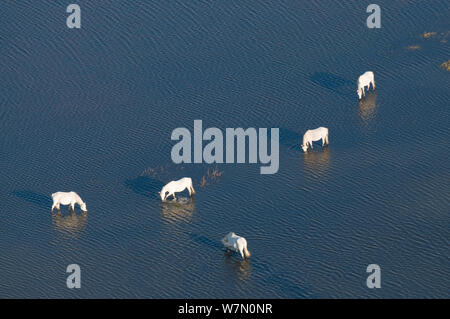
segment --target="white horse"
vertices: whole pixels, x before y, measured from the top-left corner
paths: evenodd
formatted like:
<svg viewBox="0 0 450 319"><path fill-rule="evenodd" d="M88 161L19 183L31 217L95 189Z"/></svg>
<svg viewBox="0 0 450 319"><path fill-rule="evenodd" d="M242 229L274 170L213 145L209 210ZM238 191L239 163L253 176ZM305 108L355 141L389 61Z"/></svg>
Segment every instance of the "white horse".
<svg viewBox="0 0 450 319"><path fill-rule="evenodd" d="M182 179L176 181L172 181L165 185L159 193L162 201L165 201L171 194L176 201L175 192L181 192L187 188L189 192L190 197L191 196L196 193L193 187L192 179L188 177L184 177L186 178L180 178ZM166 197L166 195L167 191L168 193Z"/></svg>
<svg viewBox="0 0 450 319"><path fill-rule="evenodd" d="M65 205L69 205L72 209L72 211L74 211L75 203L79 205L82 211L86 212L87 211L85 202L83 202L79 195L75 192L71 191L73 192L57 192L52 194L53 204L51 210L53 211L55 207L59 210L60 210L60 204Z"/></svg>
<svg viewBox="0 0 450 319"><path fill-rule="evenodd" d="M322 146L326 145L324 143L329 144L328 135L328 128L323 127L319 127L319 128L312 130L307 130L303 137L303 141L301 146L304 152L307 152L308 148L308 146L312 146L310 147L313 148L313 143L311 142L315 141L322 140Z"/></svg>
<svg viewBox="0 0 450 319"><path fill-rule="evenodd" d="M251 255L247 248L247 242L245 238L237 235L233 232L229 232L222 240L222 244L223 243L226 249L230 249L240 253L242 259L247 258L249 258Z"/></svg>
<svg viewBox="0 0 450 319"><path fill-rule="evenodd" d="M370 84L372 84L372 90L375 90L375 87L374 74L372 71L368 71L359 77L358 82L358 86L357 93L360 100L365 94L365 89L366 85L368 88L368 92L370 89Z"/></svg>

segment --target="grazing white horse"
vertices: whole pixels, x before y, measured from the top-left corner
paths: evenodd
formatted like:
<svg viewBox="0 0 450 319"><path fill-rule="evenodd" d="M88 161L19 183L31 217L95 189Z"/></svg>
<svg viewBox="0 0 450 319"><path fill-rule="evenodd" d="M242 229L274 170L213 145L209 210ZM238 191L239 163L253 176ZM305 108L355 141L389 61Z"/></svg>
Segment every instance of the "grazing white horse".
<svg viewBox="0 0 450 319"><path fill-rule="evenodd" d="M165 185L159 193L162 201L165 201L168 197L172 195L174 200L175 198L176 200L175 193L176 192L181 192L186 189L188 189L190 197L191 196L196 193L193 187L192 179L188 177L184 177L186 178L180 178L182 179L176 181L172 181ZM168 193L166 197L166 195L167 191Z"/></svg>
<svg viewBox="0 0 450 319"><path fill-rule="evenodd" d="M328 135L328 128L323 127L319 127L319 128L312 130L307 130L303 137L303 141L301 146L304 152L307 152L308 148L308 146L312 146L310 147L313 148L313 143L311 142L315 141L322 140L322 146L326 145L324 143L329 144Z"/></svg>
<svg viewBox="0 0 450 319"><path fill-rule="evenodd" d="M249 258L251 255L247 248L247 242L245 238L237 235L233 232L229 232L222 240L222 244L223 243L226 249L230 249L240 253L242 259L247 258Z"/></svg>
<svg viewBox="0 0 450 319"><path fill-rule="evenodd" d="M375 85L374 74L372 71L368 71L359 77L358 82L358 86L357 93L360 100L365 94L365 89L366 85L368 88L368 92L370 89L370 84L372 84L372 89L375 90Z"/></svg>
<svg viewBox="0 0 450 319"><path fill-rule="evenodd" d="M60 210L60 204L65 205L69 205L72 209L72 211L74 211L75 203L79 205L82 211L86 212L87 211L85 202L83 202L79 195L75 192L71 191L73 192L57 192L52 194L53 203L51 211L52 210L53 211L55 207L59 210Z"/></svg>

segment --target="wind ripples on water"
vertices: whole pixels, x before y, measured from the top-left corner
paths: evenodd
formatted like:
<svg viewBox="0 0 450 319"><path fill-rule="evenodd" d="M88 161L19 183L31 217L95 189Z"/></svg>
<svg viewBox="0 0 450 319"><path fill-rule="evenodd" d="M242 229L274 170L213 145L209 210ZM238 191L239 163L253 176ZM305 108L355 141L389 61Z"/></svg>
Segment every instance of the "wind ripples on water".
<svg viewBox="0 0 450 319"><path fill-rule="evenodd" d="M1 297L75 297L65 286L64 274L68 263L81 264L85 289L76 297L161 298L227 298L446 297L448 284L449 169L448 164L448 74L438 66L448 59L448 3L440 0L426 6L416 2L380 2L394 14L383 14L381 30L367 30L365 8L356 2L317 1L300 2L284 1L275 2L136 1L122 2L81 2L83 19L80 31L65 27L65 5L58 2L35 3L31 1L9 2L2 7L6 16L0 33L3 77L0 81L0 168L4 175L0 188ZM184 126L192 132L194 119L203 119L203 128L280 128L280 168L276 175L260 175L260 164L173 164L171 158L171 131ZM50 212L52 192L76 190L87 204L88 212ZM177 201L161 203L158 192L165 183L187 176L192 177L197 195L177 194ZM253 257L243 262L237 253L225 251L220 241L230 230L246 238ZM330 145L322 148L319 141L306 155L300 148L304 131L326 125L330 131ZM383 269L383 290L370 293L364 285L366 266L377 262ZM366 70L374 70L377 89L358 102L355 81ZM437 34L427 38L422 34L433 31Z"/></svg>

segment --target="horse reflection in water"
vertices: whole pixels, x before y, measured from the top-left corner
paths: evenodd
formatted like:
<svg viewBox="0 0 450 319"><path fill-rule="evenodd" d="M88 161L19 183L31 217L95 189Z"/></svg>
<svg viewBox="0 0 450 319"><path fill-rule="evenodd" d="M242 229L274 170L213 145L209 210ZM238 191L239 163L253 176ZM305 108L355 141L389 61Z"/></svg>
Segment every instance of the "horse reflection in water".
<svg viewBox="0 0 450 319"><path fill-rule="evenodd" d="M330 164L330 148L324 148L323 150L315 152L310 152L304 153L303 157L303 161L305 166L305 171L310 174L316 177L322 176L327 170Z"/></svg>
<svg viewBox="0 0 450 319"><path fill-rule="evenodd" d="M195 201L194 197L188 198L178 196L176 200L162 202L161 205L163 219L170 223L182 222L180 221L190 222L195 208Z"/></svg>
<svg viewBox="0 0 450 319"><path fill-rule="evenodd" d="M233 251L227 250L224 254L226 271L231 272L231 276L235 277L237 275L239 279L244 281L246 280L250 277L252 268L250 259L244 259L236 258L235 254Z"/></svg>
<svg viewBox="0 0 450 319"><path fill-rule="evenodd" d="M375 116L376 112L376 102L377 96L376 92L373 92L366 95L365 99L360 100L359 103L359 107L358 112L360 117L366 124L372 120Z"/></svg>
<svg viewBox="0 0 450 319"><path fill-rule="evenodd" d="M77 238L80 234L84 228L87 222L87 212L83 212L79 214L74 212L67 214L62 214L61 212L52 213L52 221L54 226L57 231L70 235L72 237Z"/></svg>

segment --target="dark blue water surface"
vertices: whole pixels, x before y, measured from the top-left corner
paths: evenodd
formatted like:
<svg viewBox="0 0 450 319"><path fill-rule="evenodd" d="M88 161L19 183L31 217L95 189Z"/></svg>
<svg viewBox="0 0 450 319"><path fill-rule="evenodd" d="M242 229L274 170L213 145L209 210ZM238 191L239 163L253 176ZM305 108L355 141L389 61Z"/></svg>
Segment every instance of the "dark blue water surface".
<svg viewBox="0 0 450 319"><path fill-rule="evenodd" d="M76 1L81 7L82 29L66 28L66 1L5 1L0 4L0 297L238 298L449 297L450 181L449 121L450 73L438 66L450 58L450 12L448 0L422 1L377 1L382 10L380 30L366 28L368 1L281 1L196 1ZM193 120L202 119L204 128L280 128L280 169L275 175L260 175L260 164L174 164L171 159L171 132L178 127L193 129ZM74 190L87 202L88 213L50 212L52 192ZM190 202L187 193L179 194L177 203L161 203L157 193L166 182L186 176L192 177L197 194ZM245 237L253 257L246 262L224 250L219 240L231 230ZM330 128L330 147L322 149L318 142L307 155L298 148L304 131L321 126ZM369 70L374 71L377 90L358 103L355 84L359 75ZM81 290L66 288L66 266L78 263L82 274ZM366 288L366 267L373 263L381 266L381 289ZM424 32L436 32L424 38Z"/></svg>

